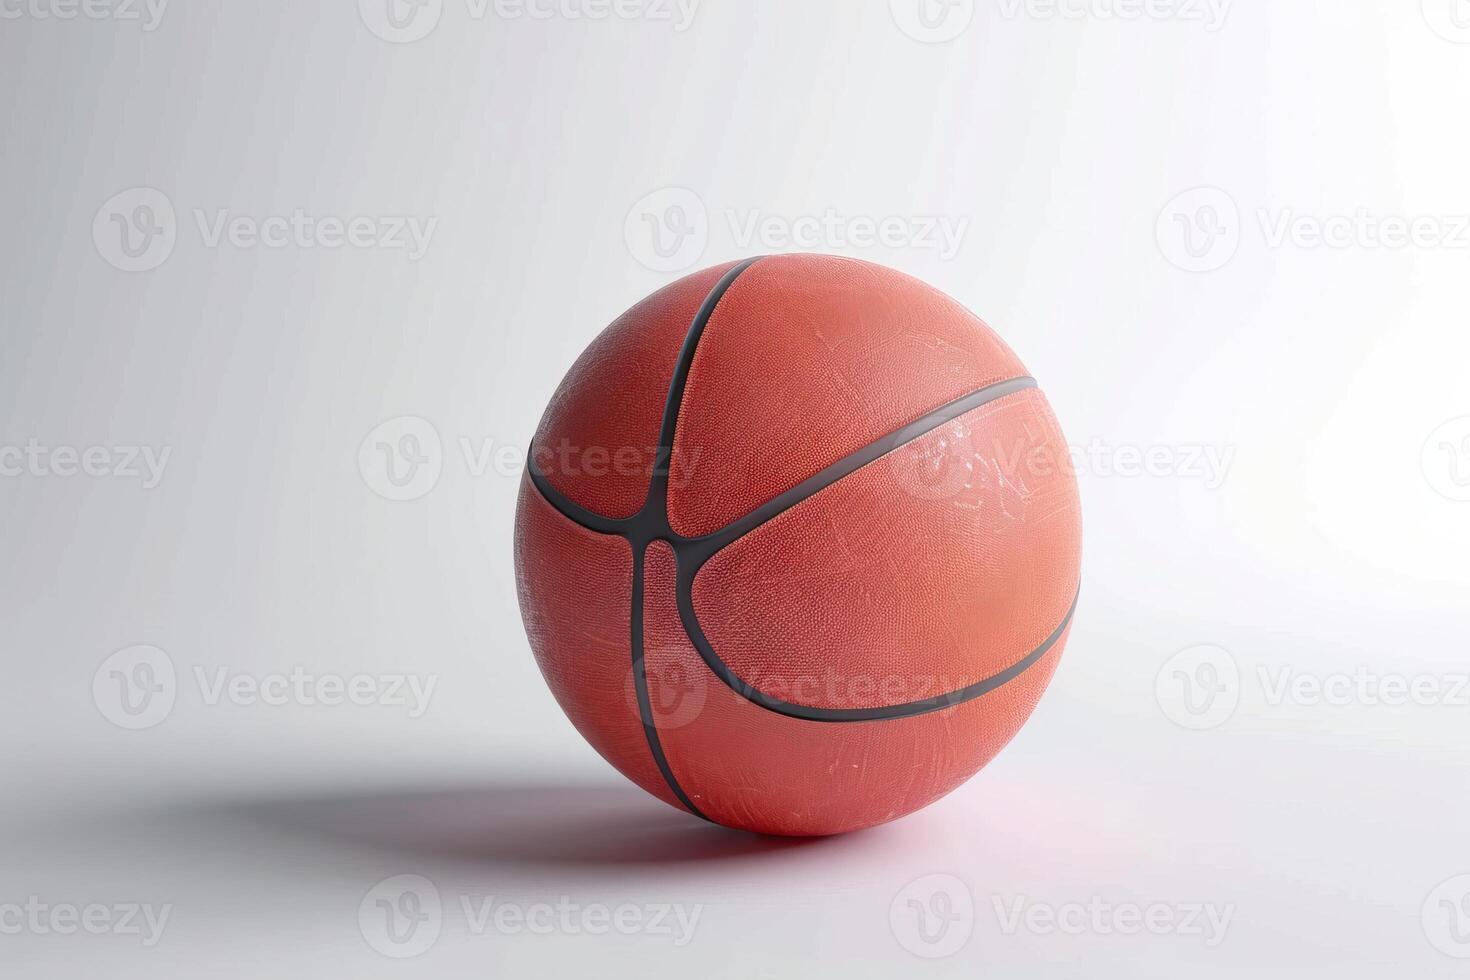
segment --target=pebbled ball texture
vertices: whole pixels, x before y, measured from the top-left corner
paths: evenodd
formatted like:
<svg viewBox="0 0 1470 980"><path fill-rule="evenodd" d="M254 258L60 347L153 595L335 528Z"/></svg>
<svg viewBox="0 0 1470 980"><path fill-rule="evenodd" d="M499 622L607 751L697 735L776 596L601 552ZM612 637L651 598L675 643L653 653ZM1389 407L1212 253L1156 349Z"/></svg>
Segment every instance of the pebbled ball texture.
<svg viewBox="0 0 1470 980"><path fill-rule="evenodd" d="M671 805L729 826L780 835L825 835L881 824L923 807L963 783L1006 745L1034 709L1065 646L1078 589L1081 511L1066 444L1045 398L1012 351L984 323L932 287L881 266L830 256L791 255L722 266L687 276L633 307L593 341L555 393L537 432L519 501L514 543L520 604L533 651L554 696L589 743L628 778Z"/></svg>

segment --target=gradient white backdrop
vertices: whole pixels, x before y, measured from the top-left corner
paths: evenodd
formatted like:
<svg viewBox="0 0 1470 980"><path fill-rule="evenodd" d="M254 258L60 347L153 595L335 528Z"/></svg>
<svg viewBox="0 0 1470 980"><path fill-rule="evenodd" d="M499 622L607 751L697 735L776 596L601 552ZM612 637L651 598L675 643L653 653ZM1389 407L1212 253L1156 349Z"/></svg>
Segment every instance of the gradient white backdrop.
<svg viewBox="0 0 1470 980"><path fill-rule="evenodd" d="M0 972L7 976L1134 977L1462 976L1470 966L1470 689L1466 639L1470 533L1470 2L1452 0L382 0L326 1L0 0L0 616L5 684L0 685ZM845 838L795 844L705 827L644 796L601 762L561 715L531 660L514 598L510 535L522 454L544 404L573 358L619 311L684 271L747 255L805 249L853 255L899 267L953 294L1000 330L1042 382L1077 452L1087 533L1083 600L1059 675L1032 721L997 761L950 798L897 824Z"/></svg>

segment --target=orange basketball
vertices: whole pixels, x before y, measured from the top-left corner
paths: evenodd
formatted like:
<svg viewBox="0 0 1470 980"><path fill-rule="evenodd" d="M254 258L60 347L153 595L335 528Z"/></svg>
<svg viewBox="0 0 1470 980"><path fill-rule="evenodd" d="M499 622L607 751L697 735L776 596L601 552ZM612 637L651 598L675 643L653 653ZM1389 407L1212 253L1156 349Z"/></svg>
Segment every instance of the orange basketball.
<svg viewBox="0 0 1470 980"><path fill-rule="evenodd" d="M1045 398L1014 353L980 320L931 286L881 266L830 256L787 254L693 273L636 305L594 340L556 391L536 434L519 498L515 548L520 604L533 651L552 692L581 734L619 771L668 804L721 824L775 835L825 835L881 824L932 803L976 773L1012 738L1035 707L1062 654L1078 596L1081 512L1065 441Z"/></svg>

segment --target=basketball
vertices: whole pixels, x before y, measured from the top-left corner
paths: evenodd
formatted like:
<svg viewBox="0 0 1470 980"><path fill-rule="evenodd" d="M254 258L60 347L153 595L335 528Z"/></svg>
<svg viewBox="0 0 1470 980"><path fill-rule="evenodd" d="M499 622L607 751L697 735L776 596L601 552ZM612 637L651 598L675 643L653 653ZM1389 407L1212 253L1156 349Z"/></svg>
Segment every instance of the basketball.
<svg viewBox="0 0 1470 980"><path fill-rule="evenodd" d="M1042 390L1001 337L959 303L915 278L867 262L821 255L782 255L725 265L689 275L636 304L595 339L556 390L534 436L519 494L514 543L519 600L532 651L553 694L577 730L613 767L666 804L721 825L780 836L826 836L881 824L926 806L968 780L1002 749L1030 716L1057 668L1077 606L1081 541L1080 504L1067 445Z"/></svg>

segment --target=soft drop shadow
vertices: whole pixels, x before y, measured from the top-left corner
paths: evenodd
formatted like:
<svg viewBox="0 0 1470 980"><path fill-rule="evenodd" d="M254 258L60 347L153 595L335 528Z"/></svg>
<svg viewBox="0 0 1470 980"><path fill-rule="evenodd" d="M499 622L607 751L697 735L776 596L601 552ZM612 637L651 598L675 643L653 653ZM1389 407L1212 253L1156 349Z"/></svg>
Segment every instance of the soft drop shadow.
<svg viewBox="0 0 1470 980"><path fill-rule="evenodd" d="M195 827L214 818L238 826L240 822L399 856L540 866L659 865L754 859L784 851L830 846L840 838L778 838L727 829L674 810L631 786L520 781L504 781L472 788L450 787L329 792L193 804L188 817Z"/></svg>

